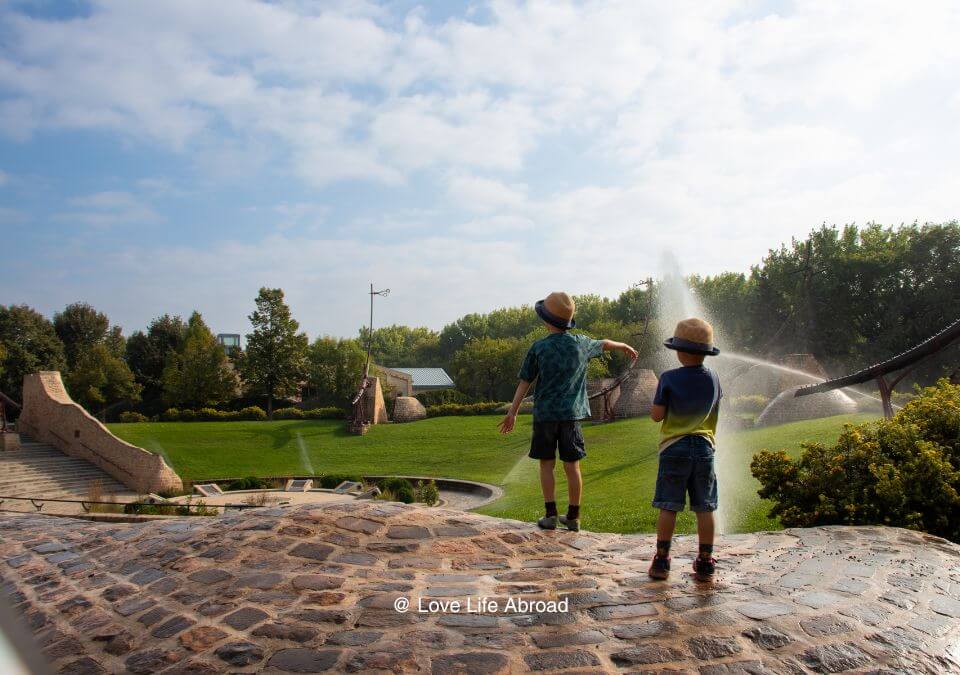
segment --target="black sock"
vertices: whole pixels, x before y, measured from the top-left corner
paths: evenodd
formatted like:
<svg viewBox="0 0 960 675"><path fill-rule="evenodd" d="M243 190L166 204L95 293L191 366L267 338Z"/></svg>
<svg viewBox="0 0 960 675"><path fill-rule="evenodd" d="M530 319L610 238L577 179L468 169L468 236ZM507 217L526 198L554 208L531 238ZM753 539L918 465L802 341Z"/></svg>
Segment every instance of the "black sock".
<svg viewBox="0 0 960 675"><path fill-rule="evenodd" d="M702 544L702 542L699 546L699 553L700 557L707 558L712 557L714 546L713 544Z"/></svg>
<svg viewBox="0 0 960 675"><path fill-rule="evenodd" d="M575 505L569 504L567 512L567 519L570 520L579 519L580 505Z"/></svg>
<svg viewBox="0 0 960 675"><path fill-rule="evenodd" d="M554 517L558 515L557 505L555 501L545 502L546 516L549 517Z"/></svg>
<svg viewBox="0 0 960 675"><path fill-rule="evenodd" d="M657 556L663 558L669 557L672 540L657 540Z"/></svg>

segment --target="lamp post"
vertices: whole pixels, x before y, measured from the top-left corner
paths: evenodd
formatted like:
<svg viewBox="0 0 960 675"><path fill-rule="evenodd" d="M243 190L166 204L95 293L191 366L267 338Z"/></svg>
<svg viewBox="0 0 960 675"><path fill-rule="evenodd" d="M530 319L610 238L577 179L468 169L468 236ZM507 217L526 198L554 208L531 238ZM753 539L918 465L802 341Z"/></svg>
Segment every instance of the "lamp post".
<svg viewBox="0 0 960 675"><path fill-rule="evenodd" d="M358 391L351 402L353 410L352 416L348 426L348 432L361 435L365 434L369 425L366 416L364 401L366 391L372 382L369 373L372 351L373 309L374 296L387 297L390 292L389 288L377 291L371 282L369 291L370 299L370 322L368 327L367 356L363 374ZM377 412L374 411L374 418Z"/></svg>
<svg viewBox="0 0 960 675"><path fill-rule="evenodd" d="M372 344L373 318L373 314L374 296L378 295L384 297L389 296L390 292L389 288L377 291L375 291L372 283L371 282L369 291L370 299L370 319L368 331L368 344L366 362L364 372L364 380L369 374L369 368L371 360Z"/></svg>

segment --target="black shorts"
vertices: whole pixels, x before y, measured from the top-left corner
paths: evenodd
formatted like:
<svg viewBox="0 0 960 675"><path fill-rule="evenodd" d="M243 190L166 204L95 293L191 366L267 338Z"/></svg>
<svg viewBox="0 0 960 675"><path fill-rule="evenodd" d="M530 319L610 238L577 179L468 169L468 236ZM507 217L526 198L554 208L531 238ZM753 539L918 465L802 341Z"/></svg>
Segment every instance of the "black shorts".
<svg viewBox="0 0 960 675"><path fill-rule="evenodd" d="M554 460L558 451L560 460L566 462L575 462L583 459L586 455L580 421L545 421L541 422L533 421L533 432L529 457L540 460Z"/></svg>

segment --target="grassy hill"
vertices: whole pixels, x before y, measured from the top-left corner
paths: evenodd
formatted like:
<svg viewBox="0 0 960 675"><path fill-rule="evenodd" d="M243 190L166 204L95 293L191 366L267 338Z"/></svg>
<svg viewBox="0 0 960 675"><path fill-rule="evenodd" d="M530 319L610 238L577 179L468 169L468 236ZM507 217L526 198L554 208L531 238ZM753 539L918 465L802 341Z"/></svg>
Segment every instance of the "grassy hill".
<svg viewBox="0 0 960 675"><path fill-rule="evenodd" d="M478 480L503 486L506 496L480 511L490 515L528 520L538 517L543 509L535 462L526 458L530 435L531 417L522 415L513 434L503 437L496 432L497 416L435 418L410 424L374 426L365 437L347 435L342 421L304 421L110 424L110 428L119 437L161 455L188 481L229 477L335 473L428 475ZM657 511L650 506L657 471L656 424L644 419L633 419L605 425L584 425L588 456L582 463L584 482L583 519L586 530L618 532L645 532L653 529ZM717 454L723 529L729 532L777 528L778 524L766 516L767 507L756 495L757 484L749 473L750 458L760 448L784 448L794 454L803 440L833 442L844 424L869 420L870 416L853 414L727 434ZM681 531L693 531L693 517L685 512L678 521ZM565 482L558 466L558 503L565 505Z"/></svg>

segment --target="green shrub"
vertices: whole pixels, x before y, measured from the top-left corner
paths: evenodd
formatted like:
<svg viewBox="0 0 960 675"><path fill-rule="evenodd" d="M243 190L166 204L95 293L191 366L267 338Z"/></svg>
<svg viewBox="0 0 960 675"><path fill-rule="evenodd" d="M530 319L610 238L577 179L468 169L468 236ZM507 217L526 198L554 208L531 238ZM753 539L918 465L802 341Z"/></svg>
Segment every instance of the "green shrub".
<svg viewBox="0 0 960 675"><path fill-rule="evenodd" d="M229 413L206 407L195 412L196 419L199 421L224 421L231 417Z"/></svg>
<svg viewBox="0 0 960 675"><path fill-rule="evenodd" d="M251 476L235 480L229 483L226 488L227 491L246 490L266 489L270 487L269 483L265 480L258 477Z"/></svg>
<svg viewBox="0 0 960 675"><path fill-rule="evenodd" d="M419 480L415 491L416 497L416 501L424 503L430 506L434 506L439 500L439 491L434 480L431 480L426 483Z"/></svg>
<svg viewBox="0 0 960 675"><path fill-rule="evenodd" d="M304 417L303 411L297 408L289 407L281 408L274 411L274 420L296 420L303 419Z"/></svg>
<svg viewBox="0 0 960 675"><path fill-rule="evenodd" d="M175 422L180 420L180 411L176 408L169 408L161 414L160 420L166 422Z"/></svg>
<svg viewBox="0 0 960 675"><path fill-rule="evenodd" d="M737 414L758 414L769 404L770 398L760 395L743 395L734 397L730 400L730 407L731 411Z"/></svg>
<svg viewBox="0 0 960 675"><path fill-rule="evenodd" d="M123 423L140 423L149 421L147 417L139 412L131 411L124 411L119 416L119 421Z"/></svg>
<svg viewBox="0 0 960 675"><path fill-rule="evenodd" d="M410 486L404 486L392 492L394 497L393 501L397 501L407 504L415 503L416 499L414 489Z"/></svg>
<svg viewBox="0 0 960 675"><path fill-rule="evenodd" d="M397 477L391 477L382 481L379 487L384 491L389 491L396 493L400 490L409 489L412 493L414 488L412 483L409 479Z"/></svg>
<svg viewBox="0 0 960 675"><path fill-rule="evenodd" d="M451 403L456 404L471 404L477 402L474 398L460 391L451 389L422 392L414 396L426 407Z"/></svg>
<svg viewBox="0 0 960 675"><path fill-rule="evenodd" d="M261 408L257 406L249 406L238 411L236 419L248 421L264 421L268 418L266 412Z"/></svg>
<svg viewBox="0 0 960 675"><path fill-rule="evenodd" d="M339 407L324 407L301 411L304 419L343 419L347 416L345 410Z"/></svg>
<svg viewBox="0 0 960 675"><path fill-rule="evenodd" d="M132 502L124 505L123 514L148 515L166 515L164 516L181 515L177 512L182 508L175 505L165 504L152 504L144 502Z"/></svg>
<svg viewBox="0 0 960 675"><path fill-rule="evenodd" d="M760 451L753 459L750 469L761 484L760 496L774 500L771 516L779 516L783 525L804 527L834 524L880 524L907 527L960 541L960 387L942 379L936 386L924 389L890 420L846 427L832 448L816 443L804 443L798 460L791 460L785 452Z"/></svg>
<svg viewBox="0 0 960 675"><path fill-rule="evenodd" d="M196 411L188 409L182 409L180 413L179 421L184 422L190 422L197 421L197 415Z"/></svg>
<svg viewBox="0 0 960 675"><path fill-rule="evenodd" d="M485 403L463 404L458 404L450 403L426 407L427 417L491 415L501 414L503 406L508 404L501 402L483 402Z"/></svg>

